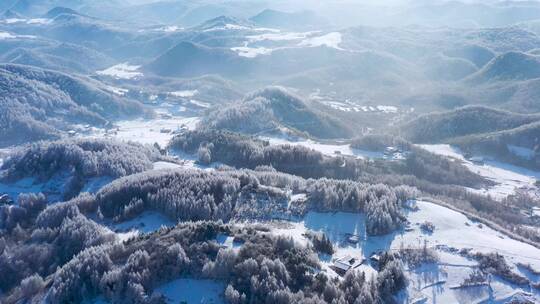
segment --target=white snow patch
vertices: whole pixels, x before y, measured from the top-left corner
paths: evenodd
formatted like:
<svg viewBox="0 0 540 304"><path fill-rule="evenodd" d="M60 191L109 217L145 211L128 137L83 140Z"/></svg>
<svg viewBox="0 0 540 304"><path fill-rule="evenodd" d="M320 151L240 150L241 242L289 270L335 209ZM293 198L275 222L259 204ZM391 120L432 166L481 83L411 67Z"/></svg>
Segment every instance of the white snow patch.
<svg viewBox="0 0 540 304"><path fill-rule="evenodd" d="M419 211L409 213L408 220L414 225L422 223L427 220L431 222L435 225L435 231L431 234L424 234L418 228L397 237L393 243L393 247L402 242L406 244L418 244L419 240L427 240L429 244L433 245L437 244L446 245L460 249L465 248L470 248L475 252L489 253L496 252L506 257L509 262L514 263L520 262L524 264L530 264L535 268L540 268L540 249L533 246L510 238L484 225L481 228L476 224L470 221L465 215L442 206L427 202L421 201L417 201Z"/></svg>
<svg viewBox="0 0 540 304"><path fill-rule="evenodd" d="M164 295L167 299L167 303L209 303L218 304L225 303L222 297L225 287L224 283L216 281L199 279L181 278L157 287L154 292Z"/></svg>
<svg viewBox="0 0 540 304"><path fill-rule="evenodd" d="M198 94L198 90L194 89L196 90L185 90L179 91L169 92L169 95L176 97L185 98L189 97L193 97Z"/></svg>
<svg viewBox="0 0 540 304"><path fill-rule="evenodd" d="M166 32L168 33L180 31L184 29L184 28L177 26L174 25L170 26L166 26L156 29L159 31Z"/></svg>
<svg viewBox="0 0 540 304"><path fill-rule="evenodd" d="M485 160L483 165L474 163L466 159L459 149L450 146L446 144L439 144L437 145L421 145L419 146L433 153L455 159L462 162L469 170L495 182L496 185L488 189L469 189L472 191L484 194L488 194L495 198L500 199L515 193L516 189L533 189L537 179L540 179L540 172L534 171L519 167L496 161L489 160Z"/></svg>
<svg viewBox="0 0 540 304"><path fill-rule="evenodd" d="M139 119L116 122L117 128L108 131L104 130L100 130L91 135L90 137L96 137L100 138L105 137L111 137L127 141L131 141L146 144L151 144L158 143L161 147L165 147L173 136L175 131L185 128L190 130L194 130L200 119L199 117L173 117L169 119L158 118L154 119Z"/></svg>
<svg viewBox="0 0 540 304"><path fill-rule="evenodd" d="M314 33L315 32L292 32L284 33L275 32L271 33L267 33L258 35L254 35L246 36L250 43L251 42L266 41L264 40L271 41L290 41L304 39L308 37L310 35Z"/></svg>
<svg viewBox="0 0 540 304"><path fill-rule="evenodd" d="M220 27L216 27L210 28L203 30L203 32L219 31L226 30L249 30L252 28L245 26L233 24L225 24L225 25Z"/></svg>
<svg viewBox="0 0 540 304"><path fill-rule="evenodd" d="M29 19L26 21L28 25L29 24L35 24L44 25L49 24L54 20L43 18L32 18L34 19Z"/></svg>
<svg viewBox="0 0 540 304"><path fill-rule="evenodd" d="M273 49L262 47L252 47L245 46L241 47L234 47L230 49L235 52L236 52L239 56L249 58L254 58L260 55L267 55L272 53Z"/></svg>
<svg viewBox="0 0 540 304"><path fill-rule="evenodd" d="M15 201L20 193L36 193L43 192L45 186L41 183L37 183L35 178L27 177L16 181L18 182L8 184L0 183L0 193L7 194L12 198L13 198Z"/></svg>
<svg viewBox="0 0 540 304"><path fill-rule="evenodd" d="M330 48L334 48L340 50L344 50L339 46L342 41L342 37L341 33L337 32L333 32L322 36L313 37L306 39L299 43L299 46L304 47L316 47L325 46Z"/></svg>
<svg viewBox="0 0 540 304"><path fill-rule="evenodd" d="M9 19L5 19L3 22L7 24L11 24L18 23L26 22L26 19L16 18L7 18Z"/></svg>
<svg viewBox="0 0 540 304"><path fill-rule="evenodd" d="M153 169L156 170L160 170L173 169L182 167L181 165L174 163L162 161L158 161L153 163Z"/></svg>
<svg viewBox="0 0 540 304"><path fill-rule="evenodd" d="M120 96L124 96L125 94L129 92L129 90L127 89L120 88L112 86L108 86L107 85L106 90L112 93Z"/></svg>
<svg viewBox="0 0 540 304"><path fill-rule="evenodd" d="M122 63L113 66L101 71L95 72L100 75L112 77L118 79L132 79L137 78L143 76L143 73L136 71L141 67L136 65L131 65L128 63Z"/></svg>
<svg viewBox="0 0 540 304"><path fill-rule="evenodd" d="M205 108L209 108L211 105L208 103L192 99L191 98L190 103L199 107Z"/></svg>
<svg viewBox="0 0 540 304"><path fill-rule="evenodd" d="M16 36L10 33L6 32L0 32L0 40L8 39L12 39L16 38Z"/></svg>
<svg viewBox="0 0 540 304"><path fill-rule="evenodd" d="M0 31L0 40L14 39L23 38L32 39L36 38L36 36L30 35L19 35L13 34L8 32Z"/></svg>
<svg viewBox="0 0 540 304"><path fill-rule="evenodd" d="M62 194L63 196L65 186L71 177L71 173L65 169L64 171L56 173L47 180L42 182L33 177L26 177L12 183L0 183L0 194L7 194L16 201L20 193L41 193L45 194L49 202L56 202L62 199ZM94 193L100 190L105 185L114 179L110 177L105 176L86 179L81 192L85 192Z"/></svg>
<svg viewBox="0 0 540 304"><path fill-rule="evenodd" d="M223 27L226 29L231 30L239 30L250 29L250 28L245 26L233 24L227 24Z"/></svg>
<svg viewBox="0 0 540 304"><path fill-rule="evenodd" d="M287 144L292 145L298 145L307 147L317 151L325 155L330 156L337 156L342 155L351 156L355 156L362 159L371 158L384 158L384 152L366 151L352 148L349 144L331 144L321 143L311 140L306 140L292 141L284 138L270 137L261 137L261 139L265 140L274 145L283 145Z"/></svg>
<svg viewBox="0 0 540 304"><path fill-rule="evenodd" d="M170 227L175 225L175 223L159 213L154 211L146 211L134 218L120 223L113 223L108 227L115 232L119 239L122 242L132 237L134 237L142 233L150 233L155 231L163 227Z"/></svg>
<svg viewBox="0 0 540 304"><path fill-rule="evenodd" d="M398 110L397 107L393 106L386 106L378 105L377 108L379 111L387 113L397 113Z"/></svg>
<svg viewBox="0 0 540 304"><path fill-rule="evenodd" d="M44 25L49 24L54 20L43 18L24 19L20 18L8 18L3 21L3 23L10 24L22 23L38 25Z"/></svg>

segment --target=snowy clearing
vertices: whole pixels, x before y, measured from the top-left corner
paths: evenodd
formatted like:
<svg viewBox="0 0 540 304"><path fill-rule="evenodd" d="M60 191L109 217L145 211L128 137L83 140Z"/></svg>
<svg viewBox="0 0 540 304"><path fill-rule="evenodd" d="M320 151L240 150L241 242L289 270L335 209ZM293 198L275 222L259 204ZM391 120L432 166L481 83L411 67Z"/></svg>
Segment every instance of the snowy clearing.
<svg viewBox="0 0 540 304"><path fill-rule="evenodd" d="M210 28L203 30L203 32L222 31L235 30L233 31L244 30L248 30L252 29L250 27L234 24L226 24L223 26L218 26Z"/></svg>
<svg viewBox="0 0 540 304"><path fill-rule="evenodd" d="M161 147L165 147L174 135L174 132L183 128L194 129L199 121L199 117L174 117L170 119L157 118L148 120L146 119L141 119L122 121L116 123L117 128L108 131L101 129L88 136L97 138L108 137L145 144L151 144L158 143Z"/></svg>
<svg viewBox="0 0 540 304"><path fill-rule="evenodd" d="M36 38L36 36L30 35L18 35L7 32L0 31L0 40L13 39L22 39L26 38L28 39L32 39Z"/></svg>
<svg viewBox="0 0 540 304"><path fill-rule="evenodd" d="M169 95L176 97L185 98L189 97L193 97L198 94L198 90L194 89L196 90L183 90L179 91L169 92Z"/></svg>
<svg viewBox="0 0 540 304"><path fill-rule="evenodd" d="M419 145L420 147L433 153L451 158L461 162L470 170L496 183L496 185L488 189L469 189L472 191L488 195L488 194L497 199L501 199L507 196L515 193L516 189L534 189L536 180L540 178L540 172L534 171L500 162L491 160L484 160L484 164L478 164L468 160L464 157L462 152L456 148L446 144L440 144L436 145Z"/></svg>
<svg viewBox="0 0 540 304"><path fill-rule="evenodd" d="M273 49L262 47L252 47L245 46L241 47L234 47L230 49L235 52L236 52L239 56L249 58L254 58L260 55L267 55L273 52Z"/></svg>
<svg viewBox="0 0 540 304"><path fill-rule="evenodd" d="M241 47L232 47L231 50L237 53L239 57L254 58L261 55L268 55L277 50L294 49L309 47L314 47L325 46L343 51L339 46L342 41L341 33L335 32L320 36L314 36L321 32L317 31L303 32L288 32L270 31L270 32L257 35L252 35L246 36L246 40ZM264 42L272 42L271 46Z"/></svg>
<svg viewBox="0 0 540 304"><path fill-rule="evenodd" d="M222 295L225 289L225 285L221 282L210 280L182 278L162 285L154 290L155 293L159 293L163 295L167 298L168 303L181 303L196 304L200 303L209 304L216 304L225 303L222 297Z"/></svg>
<svg viewBox="0 0 540 304"><path fill-rule="evenodd" d="M324 46L335 49L340 50L344 50L339 46L342 41L342 37L341 33L337 32L333 32L322 36L319 36L306 39L299 43L299 46L304 47L317 47Z"/></svg>
<svg viewBox="0 0 540 304"><path fill-rule="evenodd" d="M117 223L111 223L107 225L107 228L114 232L118 238L120 242L123 242L142 233L150 233L155 231L163 227L170 227L175 225L175 223L159 213L154 211L146 211L134 218L123 222Z"/></svg>
<svg viewBox="0 0 540 304"><path fill-rule="evenodd" d="M415 228L412 232L407 232L397 237L395 242L393 242L393 246L398 245L402 241L406 244L415 244L419 240L427 240L430 245L446 245L460 249L465 248L470 248L475 252L480 252L484 253L497 252L506 257L510 263L518 263L531 264L535 269L540 269L540 249L533 246L510 238L484 225L473 222L461 213L429 202L417 201L419 211L409 213L408 218L413 226L422 223L427 220L433 223L436 228L432 234L425 234ZM461 238L458 236L467 236L467 238Z"/></svg>
<svg viewBox="0 0 540 304"><path fill-rule="evenodd" d="M182 167L181 165L175 163L160 161L153 163L153 170L161 170L174 169Z"/></svg>
<svg viewBox="0 0 540 304"><path fill-rule="evenodd" d="M320 152L325 155L330 156L340 156L338 155L355 156L361 159L384 158L385 156L383 152L372 151L368 151L351 148L350 144L329 144L321 143L311 140L301 140L297 141L289 140L285 138L271 137L259 137L263 140L267 141L273 145L283 145L287 144L292 145L298 145L307 147Z"/></svg>
<svg viewBox="0 0 540 304"><path fill-rule="evenodd" d="M96 74L104 76L108 76L117 79L133 79L144 76L143 73L136 71L141 67L136 65L129 65L129 63L122 63L113 66L101 71L97 71Z"/></svg>
<svg viewBox="0 0 540 304"><path fill-rule="evenodd" d="M16 201L18 197L21 193L41 193L45 194L49 202L56 202L61 201L65 186L68 182L71 176L70 172L64 171L58 173L51 177L45 182L41 182L33 177L29 177L23 178L13 183L6 184L4 183L0 183L0 194L7 194ZM98 191L104 186L113 180L111 177L103 176L105 177L98 177L86 179L83 187L82 188L82 192L96 193Z"/></svg>
<svg viewBox="0 0 540 304"><path fill-rule="evenodd" d="M246 36L246 37L249 41L250 42L256 42L268 40L269 41L288 41L304 39L316 32L291 32L281 33L277 32L279 33L268 33L257 35Z"/></svg>
<svg viewBox="0 0 540 304"><path fill-rule="evenodd" d="M31 25L29 24L38 25L44 25L52 23L53 21L52 19L40 18L27 19L17 18L8 18L0 22L7 24L25 23Z"/></svg>
<svg viewBox="0 0 540 304"><path fill-rule="evenodd" d="M174 26L166 26L156 29L159 31L166 32L168 33L180 31L184 29L183 27L176 26L172 25Z"/></svg>
<svg viewBox="0 0 540 304"><path fill-rule="evenodd" d="M377 112L389 114L393 114L398 113L398 108L394 106L389 106L379 105L374 107L372 106L360 106L349 103L342 102L336 101L320 101L324 104L333 108L334 109L345 112Z"/></svg>

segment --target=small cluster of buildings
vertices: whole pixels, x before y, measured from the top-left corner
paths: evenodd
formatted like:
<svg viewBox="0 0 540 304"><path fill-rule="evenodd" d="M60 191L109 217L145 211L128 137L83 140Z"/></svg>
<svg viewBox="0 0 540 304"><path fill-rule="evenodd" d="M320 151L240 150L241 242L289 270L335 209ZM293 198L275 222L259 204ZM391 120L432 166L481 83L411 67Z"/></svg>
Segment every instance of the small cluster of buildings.
<svg viewBox="0 0 540 304"><path fill-rule="evenodd" d="M350 255L347 255L333 260L333 263L331 267L335 272L341 275L343 275L349 271L349 270L354 269L358 267L364 263L364 259L360 257L354 257Z"/></svg>
<svg viewBox="0 0 540 304"><path fill-rule="evenodd" d="M344 276L348 271L353 270L364 264L367 260L362 257L354 256L350 255L347 255L337 258L332 261L332 265L330 266L338 275ZM373 252L369 259L370 264L375 268L378 268L379 263L381 259L381 252Z"/></svg>
<svg viewBox="0 0 540 304"><path fill-rule="evenodd" d="M342 276L346 274L349 271L355 269L364 264L367 260L361 255L357 256L350 254L346 254L346 255L333 259L330 268L334 270L338 274ZM346 233L343 240L352 245L355 245L359 243L361 239L361 235L350 233ZM374 268L378 268L379 260L380 262L382 252L373 252L369 258L370 265Z"/></svg>

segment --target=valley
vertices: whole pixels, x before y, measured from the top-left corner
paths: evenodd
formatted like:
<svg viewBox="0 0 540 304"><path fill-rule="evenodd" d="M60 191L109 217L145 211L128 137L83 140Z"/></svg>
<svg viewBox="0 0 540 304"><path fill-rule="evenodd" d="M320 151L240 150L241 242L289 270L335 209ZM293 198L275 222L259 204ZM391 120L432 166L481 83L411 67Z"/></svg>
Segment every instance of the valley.
<svg viewBox="0 0 540 304"><path fill-rule="evenodd" d="M9 0L0 3L0 303L146 303L230 303L380 304L385 303L540 303L540 51L540 1L383 1L379 3L317 1L199 1L117 0L113 1Z"/></svg>

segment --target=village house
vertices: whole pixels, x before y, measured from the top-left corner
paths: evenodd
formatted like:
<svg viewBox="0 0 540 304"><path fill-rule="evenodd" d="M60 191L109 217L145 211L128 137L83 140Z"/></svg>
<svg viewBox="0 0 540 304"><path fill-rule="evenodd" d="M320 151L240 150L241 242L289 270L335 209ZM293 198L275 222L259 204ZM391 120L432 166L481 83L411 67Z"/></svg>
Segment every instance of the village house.
<svg viewBox="0 0 540 304"><path fill-rule="evenodd" d="M333 261L332 268L337 273L341 275L343 275L350 270L359 267L364 262L363 258L353 257L349 255L347 255L340 258L338 258Z"/></svg>

